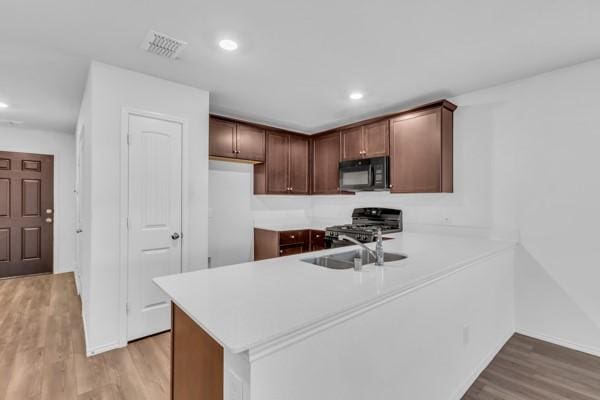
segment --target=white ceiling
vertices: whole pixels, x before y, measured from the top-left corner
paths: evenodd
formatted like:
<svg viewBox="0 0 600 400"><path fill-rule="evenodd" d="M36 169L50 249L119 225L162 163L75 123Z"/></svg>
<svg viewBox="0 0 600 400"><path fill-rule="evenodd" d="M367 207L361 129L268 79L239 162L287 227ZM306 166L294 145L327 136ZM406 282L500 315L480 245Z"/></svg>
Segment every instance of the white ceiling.
<svg viewBox="0 0 600 400"><path fill-rule="evenodd" d="M89 63L93 59L209 90L212 111L305 132L314 132L364 117L505 82L600 57L600 2L592 0L528 0L483 1L471 0L370 0L212 0L146 0L3 0L0 4L0 99L13 105L9 110L0 110L0 119L23 120L29 127L73 132ZM190 42L180 60L172 61L143 52L138 46L150 28ZM224 36L235 38L241 46L236 53L224 53L215 43ZM366 96L360 101L348 100L351 90L362 90Z"/></svg>

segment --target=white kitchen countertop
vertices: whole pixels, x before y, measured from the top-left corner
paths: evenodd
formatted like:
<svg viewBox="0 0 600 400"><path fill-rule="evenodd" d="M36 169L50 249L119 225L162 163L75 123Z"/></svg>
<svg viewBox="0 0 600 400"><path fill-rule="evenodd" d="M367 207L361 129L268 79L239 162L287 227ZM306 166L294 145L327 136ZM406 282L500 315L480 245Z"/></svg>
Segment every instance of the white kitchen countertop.
<svg viewBox="0 0 600 400"><path fill-rule="evenodd" d="M352 222L349 221L315 220L309 219L311 220L292 220L284 222L278 221L255 221L254 227L256 228L274 231L306 230L304 229L320 230L324 231L328 227L336 225L345 224Z"/></svg>
<svg viewBox="0 0 600 400"><path fill-rule="evenodd" d="M384 241L384 251L406 254L408 259L386 263L385 267L365 266L362 272L356 272L352 269L334 270L299 261L305 258L331 253L345 252L358 247L353 246L210 269L153 279L155 283L167 293L176 304L217 341L232 352L237 353L272 343L299 330L314 329L337 318L373 305L387 298L403 293L452 273L482 258L514 247L514 243L497 241L476 237L426 234L407 232L385 235L396 239Z"/></svg>

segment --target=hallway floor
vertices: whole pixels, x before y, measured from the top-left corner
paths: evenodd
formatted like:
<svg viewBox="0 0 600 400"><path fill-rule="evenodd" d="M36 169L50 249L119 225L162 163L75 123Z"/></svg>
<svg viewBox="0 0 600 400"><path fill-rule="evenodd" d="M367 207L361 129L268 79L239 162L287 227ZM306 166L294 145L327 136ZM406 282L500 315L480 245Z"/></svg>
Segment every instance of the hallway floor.
<svg viewBox="0 0 600 400"><path fill-rule="evenodd" d="M127 348L115 350L89 358L85 357L84 340L79 298L76 293L73 273L0 280L0 331L0 399L12 400L45 399L57 400L90 399L167 400L169 396L170 337L168 333L131 343Z"/></svg>
<svg viewBox="0 0 600 400"><path fill-rule="evenodd" d="M52 399L69 400L93 399L104 400L169 400L169 379L170 337L168 332L131 343L127 348L114 350L89 358L85 356L83 331L79 298L76 294L73 273L0 280L0 332L0 400ZM564 348L517 334L510 340L464 396L463 400L600 400L600 358Z"/></svg>

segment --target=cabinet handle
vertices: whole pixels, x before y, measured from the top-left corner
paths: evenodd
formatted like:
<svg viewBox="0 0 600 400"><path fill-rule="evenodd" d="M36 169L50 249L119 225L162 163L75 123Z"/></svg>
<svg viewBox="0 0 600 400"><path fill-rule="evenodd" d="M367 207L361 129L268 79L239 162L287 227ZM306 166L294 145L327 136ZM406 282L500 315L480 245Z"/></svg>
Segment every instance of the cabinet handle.
<svg viewBox="0 0 600 400"><path fill-rule="evenodd" d="M390 183L389 188L392 188L394 186L391 184Z"/></svg>
<svg viewBox="0 0 600 400"><path fill-rule="evenodd" d="M315 235L316 238L319 238L321 236L319 235Z"/></svg>
<svg viewBox="0 0 600 400"><path fill-rule="evenodd" d="M290 235L291 240L292 239L295 239L295 235Z"/></svg>
<svg viewBox="0 0 600 400"><path fill-rule="evenodd" d="M282 254L283 254L283 250L280 250L279 253Z"/></svg>

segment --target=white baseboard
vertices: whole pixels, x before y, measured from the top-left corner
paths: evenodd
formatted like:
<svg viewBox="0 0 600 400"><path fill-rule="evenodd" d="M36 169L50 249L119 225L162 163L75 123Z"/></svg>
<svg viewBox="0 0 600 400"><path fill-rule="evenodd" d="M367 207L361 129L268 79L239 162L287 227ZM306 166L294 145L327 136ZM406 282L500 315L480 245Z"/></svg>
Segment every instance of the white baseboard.
<svg viewBox="0 0 600 400"><path fill-rule="evenodd" d="M595 356L600 357L600 349L593 347L572 342L571 341L555 337L524 329L517 329L517 333L527 336L554 344L574 350L586 353Z"/></svg>
<svg viewBox="0 0 600 400"><path fill-rule="evenodd" d="M84 310L83 300L82 298L81 305L81 313L83 329L84 337L84 343L86 351L86 355L89 357L90 356L90 352L88 348L89 339L88 338L88 333L85 315Z"/></svg>
<svg viewBox="0 0 600 400"><path fill-rule="evenodd" d="M82 307L81 312L84 335L86 354L87 357L93 356L104 352L123 347L125 346L123 344L116 341L103 345L92 347L89 346L90 341L89 341L87 325L84 311L83 302L82 303Z"/></svg>
<svg viewBox="0 0 600 400"><path fill-rule="evenodd" d="M80 279L79 274L77 269L75 268L73 272L74 273L75 283L76 287L77 295L81 295L80 283Z"/></svg>
<svg viewBox="0 0 600 400"><path fill-rule="evenodd" d="M501 341L497 344L491 352L485 356L477 366L473 372L459 388L454 395L449 398L452 400L460 400L481 374L508 341L513 336L514 332L510 332L503 337Z"/></svg>
<svg viewBox="0 0 600 400"><path fill-rule="evenodd" d="M105 352L123 347L124 347L122 344L117 341L102 345L94 347L95 348L87 348L86 353L88 357L96 355Z"/></svg>

